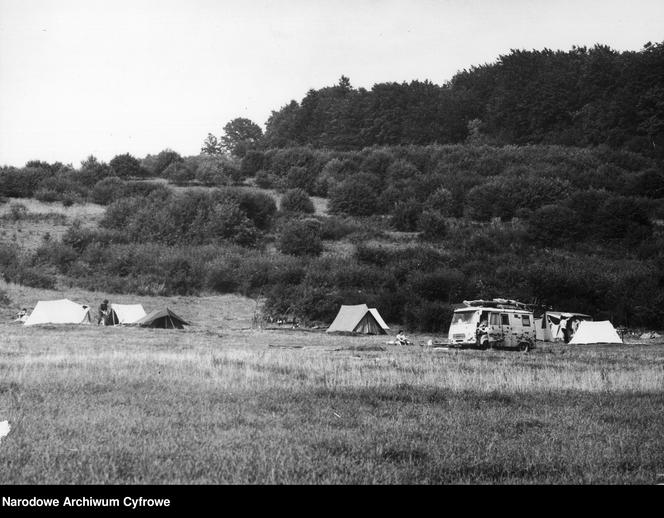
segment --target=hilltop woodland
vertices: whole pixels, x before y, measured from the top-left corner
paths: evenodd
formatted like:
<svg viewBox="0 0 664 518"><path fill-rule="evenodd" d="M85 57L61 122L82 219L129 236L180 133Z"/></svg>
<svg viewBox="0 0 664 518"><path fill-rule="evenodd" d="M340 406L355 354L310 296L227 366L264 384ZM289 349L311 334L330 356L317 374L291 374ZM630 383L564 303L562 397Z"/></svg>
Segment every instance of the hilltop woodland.
<svg viewBox="0 0 664 518"><path fill-rule="evenodd" d="M235 293L264 298L266 315L295 315L309 324L330 322L341 304L365 303L378 307L388 322L398 322L412 330L439 332L447 329L453 304L465 299L505 297L586 313L630 327L664 328L664 44L647 44L640 52L618 52L603 46L562 51L513 51L492 63L460 72L442 87L428 82L376 84L371 90L353 88L345 76L334 86L312 91L271 114L264 131L249 119L236 119L227 123L220 138L209 133L199 156L183 157L170 149L139 159L128 154L116 156L107 164L90 157L78 167L32 160L22 168L0 167L0 194L7 221L31 218L21 201L28 198L67 205L94 203L107 207L98 224L75 220L60 239L47 239L30 251L7 242L0 244L0 266L5 280L47 289L61 283L107 292L163 295L215 293Z"/></svg>

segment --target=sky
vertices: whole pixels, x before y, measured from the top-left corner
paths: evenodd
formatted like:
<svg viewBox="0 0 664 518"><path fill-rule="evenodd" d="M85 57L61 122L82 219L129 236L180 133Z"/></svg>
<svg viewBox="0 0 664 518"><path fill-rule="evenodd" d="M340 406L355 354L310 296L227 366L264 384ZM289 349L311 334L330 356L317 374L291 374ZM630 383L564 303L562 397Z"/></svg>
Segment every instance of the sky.
<svg viewBox="0 0 664 518"><path fill-rule="evenodd" d="M76 167L91 154L104 161L128 152L139 158L171 148L184 156L197 154L208 132L220 136L226 123L237 117L247 117L263 127L272 111L306 95L306 91L336 84L342 74L350 78L352 86L370 89L375 83L426 80L442 85L458 71L493 61L513 49L563 49L600 43L621 51L641 49L646 42L664 41L664 0L655 0L271 0L0 0L0 165L22 166L31 159L71 163Z"/></svg>

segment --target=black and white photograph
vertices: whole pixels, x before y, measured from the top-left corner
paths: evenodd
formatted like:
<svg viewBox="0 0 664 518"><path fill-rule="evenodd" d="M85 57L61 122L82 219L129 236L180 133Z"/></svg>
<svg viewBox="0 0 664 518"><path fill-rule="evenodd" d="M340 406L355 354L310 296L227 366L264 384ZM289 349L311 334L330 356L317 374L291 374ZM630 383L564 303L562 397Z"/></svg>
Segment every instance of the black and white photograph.
<svg viewBox="0 0 664 518"><path fill-rule="evenodd" d="M29 509L166 511L184 507L176 487L294 486L664 485L664 3L660 0L112 0L0 0L0 513Z"/></svg>

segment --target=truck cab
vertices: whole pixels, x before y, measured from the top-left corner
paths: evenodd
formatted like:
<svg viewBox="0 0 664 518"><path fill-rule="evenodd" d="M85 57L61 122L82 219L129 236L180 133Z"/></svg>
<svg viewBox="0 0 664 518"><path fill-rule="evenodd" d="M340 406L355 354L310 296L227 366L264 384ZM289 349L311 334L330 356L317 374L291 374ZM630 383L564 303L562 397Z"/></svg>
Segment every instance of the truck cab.
<svg viewBox="0 0 664 518"><path fill-rule="evenodd" d="M475 301L471 303L464 301L465 307L455 310L453 316L448 335L448 340L451 345L459 347L476 347L481 349L492 348L506 348L524 350L528 350L535 346L536 330L534 324L533 313L523 304L502 299L495 299L491 301Z"/></svg>

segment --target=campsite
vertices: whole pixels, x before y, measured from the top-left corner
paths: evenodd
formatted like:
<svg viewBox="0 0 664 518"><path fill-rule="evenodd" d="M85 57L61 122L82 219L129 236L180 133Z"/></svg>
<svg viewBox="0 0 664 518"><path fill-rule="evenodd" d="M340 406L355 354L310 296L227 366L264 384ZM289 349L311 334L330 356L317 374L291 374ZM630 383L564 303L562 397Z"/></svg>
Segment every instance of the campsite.
<svg viewBox="0 0 664 518"><path fill-rule="evenodd" d="M355 2L124 1L93 4L83 0L0 2L0 485L100 484L125 492L123 485L224 484L656 484L664 482L664 87L664 3L648 0L602 6L572 2L359 1ZM212 489L215 507L227 502ZM633 26L631 40L616 37Z"/></svg>
<svg viewBox="0 0 664 518"><path fill-rule="evenodd" d="M107 299L140 304L146 308L167 306L192 324L181 331L127 326L2 324L0 407L13 426L0 451L0 483L389 483L653 483L662 462L664 347L661 339L642 340L629 336L623 345L569 346L543 343L529 353L386 345L389 335L340 334L299 330L270 331L252 327L256 302L241 296L182 297L124 296L73 289L58 292L0 283L20 306L32 301L65 298L82 301ZM411 340L424 344L436 335L413 334Z"/></svg>

